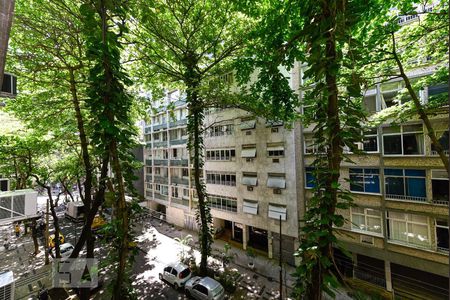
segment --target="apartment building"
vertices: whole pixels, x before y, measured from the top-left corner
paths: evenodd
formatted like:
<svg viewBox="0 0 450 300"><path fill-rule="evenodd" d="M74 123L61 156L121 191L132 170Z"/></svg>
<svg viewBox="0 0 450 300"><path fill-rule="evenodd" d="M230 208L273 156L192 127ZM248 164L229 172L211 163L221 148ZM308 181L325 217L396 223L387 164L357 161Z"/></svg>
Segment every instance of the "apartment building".
<svg viewBox="0 0 450 300"><path fill-rule="evenodd" d="M206 112L204 133L204 161L203 176L211 207L216 237L229 240L245 249L250 246L265 253L270 257L278 257L279 253L280 223L281 221L282 252L284 261L294 264L293 252L298 248L298 221L303 213L303 184L301 180L303 169L296 161L301 161L301 152L300 125L296 124L288 128L282 123L271 122L261 118L257 118L244 111L236 109L216 109ZM167 214L167 222L193 229L197 228L195 217L197 202L192 175L192 167L187 147L187 107L178 91L168 94L160 110L152 116L152 123L145 126L145 139L146 143L145 158L146 197L149 207Z"/></svg>
<svg viewBox="0 0 450 300"><path fill-rule="evenodd" d="M341 169L341 184L351 191L356 206L341 212L348 221L342 228L335 228L341 243L352 255L351 259L336 249L336 260L342 271L346 276L365 281L409 299L448 299L448 256L449 252L448 229L448 209L449 183L447 173L428 136L426 128L418 117L414 117L399 125L393 126L388 122L366 132L364 139L358 146L366 155L355 155L347 153L354 163L343 162ZM368 113L372 114L390 107L397 95L405 86L402 80L377 85L366 93L364 100L364 106ZM311 195L310 189L314 186L311 165L317 151L312 142L313 126L304 129L305 183L307 200ZM447 155L449 144L448 119L448 106L435 111L430 115L434 129ZM448 86L444 84L425 88L420 94L421 100L425 104L430 98L449 91ZM424 67L409 74L413 81L432 72L432 67Z"/></svg>

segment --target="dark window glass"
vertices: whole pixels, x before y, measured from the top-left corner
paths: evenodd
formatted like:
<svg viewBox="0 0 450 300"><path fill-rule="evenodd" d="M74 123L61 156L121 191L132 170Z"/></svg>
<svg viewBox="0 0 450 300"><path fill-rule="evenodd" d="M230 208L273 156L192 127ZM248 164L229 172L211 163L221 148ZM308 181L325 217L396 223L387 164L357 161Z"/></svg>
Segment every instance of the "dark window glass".
<svg viewBox="0 0 450 300"><path fill-rule="evenodd" d="M423 154L423 134L419 133L410 133L406 134L403 134L403 142L404 154L406 155Z"/></svg>
<svg viewBox="0 0 450 300"><path fill-rule="evenodd" d="M448 180L440 180L432 179L432 190L433 200L435 200L448 201L449 197L449 184Z"/></svg>
<svg viewBox="0 0 450 300"><path fill-rule="evenodd" d="M416 197L420 197L425 198L426 196L425 178L406 178L406 186L407 192L406 190L406 195Z"/></svg>
<svg viewBox="0 0 450 300"><path fill-rule="evenodd" d="M386 179L385 177L386 183L386 194L397 195L405 195L404 186L404 179L401 177L387 177Z"/></svg>
<svg viewBox="0 0 450 300"><path fill-rule="evenodd" d="M399 135L395 135L391 136L384 136L383 138L384 150L384 154L402 154L401 136Z"/></svg>
<svg viewBox="0 0 450 300"><path fill-rule="evenodd" d="M364 192L364 185L363 176L361 175L350 175L350 189L351 191Z"/></svg>
<svg viewBox="0 0 450 300"><path fill-rule="evenodd" d="M447 250L449 249L449 239L448 228L448 224L446 220L438 220L436 223L436 234L437 240L436 242L438 249Z"/></svg>
<svg viewBox="0 0 450 300"><path fill-rule="evenodd" d="M377 137L375 136L371 137L365 137L363 141L363 150L367 152L374 152L378 151Z"/></svg>
<svg viewBox="0 0 450 300"><path fill-rule="evenodd" d="M444 150L449 150L449 132L447 131L445 131L439 139L439 142L441 146ZM431 144L431 149L432 151L436 151L435 145Z"/></svg>

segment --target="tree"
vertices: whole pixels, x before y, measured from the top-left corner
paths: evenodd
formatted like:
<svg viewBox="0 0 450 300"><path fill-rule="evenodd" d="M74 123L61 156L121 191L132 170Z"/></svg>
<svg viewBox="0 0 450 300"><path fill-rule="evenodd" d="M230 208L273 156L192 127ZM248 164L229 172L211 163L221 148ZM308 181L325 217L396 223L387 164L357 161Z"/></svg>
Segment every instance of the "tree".
<svg viewBox="0 0 450 300"><path fill-rule="evenodd" d="M208 81L219 75L226 70L225 66L243 45L242 37L245 29L243 16L236 11L234 5L229 1L210 0L206 1L185 0L179 1L168 1L155 0L153 1L138 1L135 19L140 21L135 27L135 50L141 63L149 70L145 71L161 82L171 81L175 85L181 86L185 91L189 111L187 128L189 136L188 146L193 162L194 182L198 197L197 221L201 228L199 235L201 254L200 273L206 275L207 269L207 257L211 254L212 232L210 225L212 220L204 183L201 177L201 170L203 166L203 142L202 133L205 104L207 100L202 92L208 85Z"/></svg>
<svg viewBox="0 0 450 300"><path fill-rule="evenodd" d="M127 187L130 188L133 175L132 163L133 159L131 151L134 145L133 138L136 135L130 115L130 111L133 101L126 91L124 86L131 84L121 65L121 54L122 46L120 40L123 34L127 32L127 4L116 1L95 0L86 2L79 8L83 18L83 31L87 41L87 53L93 64L89 74L89 82L88 95L90 99L87 104L91 114L94 118L92 126L93 130L92 142L95 146L97 155L101 156L104 162L110 162L114 176L114 185L109 189L116 193L114 229L117 239L116 245L119 258L116 277L113 288L112 299L124 299L130 296L129 279L126 271L128 259L129 235L129 207L126 202L125 195ZM105 178L100 177L101 184L106 185Z"/></svg>
<svg viewBox="0 0 450 300"><path fill-rule="evenodd" d="M252 39L250 51L238 62L241 83L247 83L251 73L258 69L258 79L248 90L260 104L263 99L266 106L273 117L288 120L295 118L298 107L297 97L290 88L288 79L281 70L281 66L289 70L297 62L307 65L299 92L305 113L302 117L303 122L307 124L315 123L314 143L319 149L313 164L314 172L314 196L308 200L304 223L301 228L300 247L296 254L301 260L296 272L297 279L295 291L298 297L309 299L322 299L322 290L334 294L330 288L337 284L334 272L332 246L338 242L333 232L333 226L341 227L345 219L335 210L348 208L351 203L351 196L339 185L340 165L345 158L342 148L347 147L354 153L359 153L354 144L361 139L361 120L365 120L361 108L361 87L363 83L360 71L353 66L360 59L359 46L361 37L367 30L367 22L373 14L385 11L377 1L261 1L252 7L243 10L258 17L261 25L251 35Z"/></svg>

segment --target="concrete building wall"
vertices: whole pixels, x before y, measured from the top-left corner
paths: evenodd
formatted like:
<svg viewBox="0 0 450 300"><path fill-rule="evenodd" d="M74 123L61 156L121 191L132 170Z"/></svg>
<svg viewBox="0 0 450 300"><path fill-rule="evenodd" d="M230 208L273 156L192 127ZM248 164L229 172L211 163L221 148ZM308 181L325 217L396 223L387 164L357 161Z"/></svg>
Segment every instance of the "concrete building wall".
<svg viewBox="0 0 450 300"><path fill-rule="evenodd" d="M13 19L14 6L15 0L0 0L0 88L3 81L3 76L5 68L6 58L7 51L10 31Z"/></svg>

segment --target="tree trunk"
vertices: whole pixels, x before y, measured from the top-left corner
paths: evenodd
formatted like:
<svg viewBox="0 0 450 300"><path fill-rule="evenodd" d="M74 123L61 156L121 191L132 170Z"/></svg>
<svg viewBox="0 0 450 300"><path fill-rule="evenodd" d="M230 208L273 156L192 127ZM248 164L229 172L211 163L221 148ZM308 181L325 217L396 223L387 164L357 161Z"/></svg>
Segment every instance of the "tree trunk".
<svg viewBox="0 0 450 300"><path fill-rule="evenodd" d="M406 74L404 70L402 62L401 62L396 50L395 34L392 32L393 52L394 59L399 69L400 75L403 80L408 91L413 101L415 107L420 118L424 123L431 141L437 152L448 174L450 175L449 164L448 157L445 155L444 150L437 138L434 130L426 112L411 84L409 78Z"/></svg>
<svg viewBox="0 0 450 300"><path fill-rule="evenodd" d="M55 237L54 241L55 245L55 250L56 258L61 258L60 251L60 242L59 238L60 234L60 229L58 217L57 217L55 209L55 204L53 201L53 199L50 186L45 186L49 198L50 210L53 218L53 222L55 230L55 234L54 232ZM58 194L58 198L59 200L59 196Z"/></svg>
<svg viewBox="0 0 450 300"><path fill-rule="evenodd" d="M199 233L201 253L200 273L203 277L207 275L207 259L210 254L210 250L212 238L210 230L211 217L207 200L207 197L204 184L201 178L203 163L203 141L202 136L203 117L204 103L198 94L198 90L200 83L200 76L196 75L193 67L189 67L186 77L187 88L187 102L189 106L189 121L188 125L189 135L189 149L192 155L194 170L194 183L196 188L198 199L198 210L197 221L199 221L201 229Z"/></svg>
<svg viewBox="0 0 450 300"><path fill-rule="evenodd" d="M325 52L326 62L325 80L327 85L327 117L326 121L327 135L327 168L329 172L325 179L325 191L322 195L325 201L321 201L321 207L327 210L323 215L323 219L328 219L329 221L321 226L320 230L326 230L331 237L333 233L333 222L329 216L335 214L336 205L338 200L338 190L337 185L340 175L340 166L342 159L343 149L342 140L340 136L341 128L340 123L338 101L338 96L337 77L333 67L336 64L337 58L335 34L337 9L335 3L334 5L324 1L322 5L324 19L330 20L329 27L325 32L326 44ZM313 268L312 279L312 283L308 294L308 299L314 300L318 300L322 299L322 288L324 275L329 271L325 268L323 268L319 260ZM332 244L321 237L319 241L320 252L323 257L327 257L332 261Z"/></svg>
<svg viewBox="0 0 450 300"><path fill-rule="evenodd" d="M32 221L31 230L34 247L34 253L32 254L36 255L40 252L39 249L39 247L37 235L37 227L36 220L34 220Z"/></svg>

